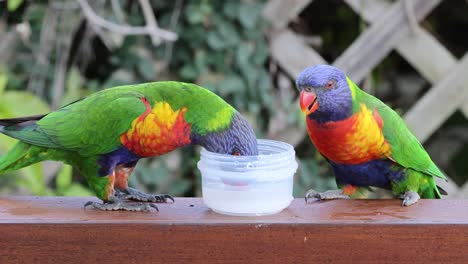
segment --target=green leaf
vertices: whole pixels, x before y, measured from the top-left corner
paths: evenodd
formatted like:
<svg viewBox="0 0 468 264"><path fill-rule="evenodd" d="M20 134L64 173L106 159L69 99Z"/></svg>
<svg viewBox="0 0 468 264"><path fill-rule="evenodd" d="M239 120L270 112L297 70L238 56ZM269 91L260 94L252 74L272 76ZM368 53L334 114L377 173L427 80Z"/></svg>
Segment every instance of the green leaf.
<svg viewBox="0 0 468 264"><path fill-rule="evenodd" d="M263 70L259 71L259 75L257 81L258 82L256 86L257 86L258 90L262 92L263 93L268 93L268 91L272 88L271 85L271 78L267 71L262 69Z"/></svg>
<svg viewBox="0 0 468 264"><path fill-rule="evenodd" d="M253 53L252 58L252 62L257 65L264 65L268 58L269 53L269 49L265 40L261 40L263 41L258 41L256 44L255 50Z"/></svg>
<svg viewBox="0 0 468 264"><path fill-rule="evenodd" d="M186 64L180 69L179 74L182 78L189 80L194 80L198 77L198 73L195 66L192 64Z"/></svg>
<svg viewBox="0 0 468 264"><path fill-rule="evenodd" d="M2 69L0 69L0 95L2 94L6 87L8 82L8 76L6 72Z"/></svg>
<svg viewBox="0 0 468 264"><path fill-rule="evenodd" d="M318 177L319 175L319 167L315 161L311 159L312 160L300 160L300 165L301 163L300 170L300 178L302 182L306 185L309 185L313 183L314 179L314 177Z"/></svg>
<svg viewBox="0 0 468 264"><path fill-rule="evenodd" d="M226 78L226 79L221 82L218 89L223 96L227 95L231 93L235 93L246 90L245 89L245 84L243 80L238 75L232 74Z"/></svg>
<svg viewBox="0 0 468 264"><path fill-rule="evenodd" d="M148 59L140 58L140 63L138 63L137 67L138 71L142 76L145 80L147 80L152 81L156 79L156 71L154 65L152 61Z"/></svg>
<svg viewBox="0 0 468 264"><path fill-rule="evenodd" d="M169 186L169 188L168 193L169 193L175 196L181 196L185 194L190 188L192 185L191 181L189 181L185 179L177 179L174 183Z"/></svg>
<svg viewBox="0 0 468 264"><path fill-rule="evenodd" d="M72 181L72 167L68 165L63 165L63 166L56 178L56 182L57 190L59 193L62 193L71 185Z"/></svg>
<svg viewBox="0 0 468 264"><path fill-rule="evenodd" d="M7 8L9 12L13 12L22 4L23 0L7 0Z"/></svg>
<svg viewBox="0 0 468 264"><path fill-rule="evenodd" d="M201 5L201 6L193 3L188 5L185 9L185 16L190 24L200 24L202 23L204 19L206 14L210 12L209 7L207 10L206 6Z"/></svg>
<svg viewBox="0 0 468 264"><path fill-rule="evenodd" d="M92 191L85 187L79 184L75 183L71 184L63 193L64 196L93 196L95 195Z"/></svg>
<svg viewBox="0 0 468 264"><path fill-rule="evenodd" d="M212 65L214 65L214 71L221 73L224 73L230 69L231 69L232 65L231 64L227 62L230 60L230 56L227 56L230 54L226 54L226 52L219 50L220 51L216 51L210 52L209 60Z"/></svg>
<svg viewBox="0 0 468 264"><path fill-rule="evenodd" d="M240 44L236 51L236 62L239 68L240 67L241 68L249 64L249 59L252 54L253 50L253 48L247 43L243 43L241 44Z"/></svg>
<svg viewBox="0 0 468 264"><path fill-rule="evenodd" d="M66 83L66 87L69 93L70 92L77 93L81 87L81 75L77 67L72 67L69 72L67 76Z"/></svg>
<svg viewBox="0 0 468 264"><path fill-rule="evenodd" d="M262 6L258 4L244 4L240 6L239 11L239 21L245 28L249 29L253 29L257 23L258 19L262 16L261 15Z"/></svg>
<svg viewBox="0 0 468 264"><path fill-rule="evenodd" d="M44 15L46 11L48 5L32 4L34 5L28 5L28 7L25 11L24 16L24 20L25 20L29 22L33 28L33 32L35 28L40 31L42 26L40 22L44 19Z"/></svg>
<svg viewBox="0 0 468 264"><path fill-rule="evenodd" d="M160 185L166 181L170 176L169 171L167 167L163 161L157 163L161 164L157 168L153 168L153 170L143 174L143 178L146 183L148 183L156 185Z"/></svg>
<svg viewBox="0 0 468 264"><path fill-rule="evenodd" d="M38 163L22 169L17 172L20 173L21 177L18 181L18 185L30 190L33 195L47 195L47 187L43 177L42 168L42 164Z"/></svg>
<svg viewBox="0 0 468 264"><path fill-rule="evenodd" d="M253 67L251 64L247 64L242 67L241 66L240 70L243 76L247 81L247 84L250 89L253 89L255 85L255 83L259 75L258 72L259 72L257 68Z"/></svg>
<svg viewBox="0 0 468 264"><path fill-rule="evenodd" d="M226 17L230 19L234 19L238 16L239 10L239 6L240 4L236 1L228 1L230 2L226 2L223 6L223 12Z"/></svg>
<svg viewBox="0 0 468 264"><path fill-rule="evenodd" d="M226 45L225 41L221 35L221 34L216 31L211 31L207 33L207 35L206 40L209 47L215 50L219 50L223 49Z"/></svg>
<svg viewBox="0 0 468 264"><path fill-rule="evenodd" d="M203 50L197 50L195 54L194 63L196 68L199 75L206 73L208 70L207 64L208 58L207 60L206 52Z"/></svg>
<svg viewBox="0 0 468 264"><path fill-rule="evenodd" d="M179 33L180 38L186 42L186 45L182 46L179 47L181 48L188 48L186 47L196 48L201 47L205 43L207 35L206 30L206 28L202 25L194 25L190 27L190 30L186 29ZM191 58L184 60L186 61L190 59Z"/></svg>
<svg viewBox="0 0 468 264"><path fill-rule="evenodd" d="M184 64L191 60L193 56L187 46L186 46L176 49L178 50L177 52L173 54L173 62L183 62Z"/></svg>
<svg viewBox="0 0 468 264"><path fill-rule="evenodd" d="M233 46L238 44L241 40L240 36L237 30L233 24L225 20L221 20L217 25L217 29L221 37L227 45Z"/></svg>
<svg viewBox="0 0 468 264"><path fill-rule="evenodd" d="M243 95L238 94L234 94L233 99L233 105L235 105L237 110L241 111L246 109L246 103L245 96Z"/></svg>
<svg viewBox="0 0 468 264"><path fill-rule="evenodd" d="M261 108L260 104L256 102L249 102L248 105L248 111L254 114L258 114L260 112Z"/></svg>
<svg viewBox="0 0 468 264"><path fill-rule="evenodd" d="M75 101L84 97L83 91L81 88L82 81L81 79L81 75L79 71L76 67L72 67L67 75L66 84L66 91L61 100L61 105L65 105Z"/></svg>
<svg viewBox="0 0 468 264"><path fill-rule="evenodd" d="M22 91L5 91L0 98L0 117L5 118L23 116L31 115L36 114L44 114L49 112L49 108L47 104L38 97L28 92Z"/></svg>
<svg viewBox="0 0 468 264"><path fill-rule="evenodd" d="M212 82L207 81L199 83L199 85L215 93L219 92L217 90L217 86Z"/></svg>
<svg viewBox="0 0 468 264"><path fill-rule="evenodd" d="M208 1L203 1L199 6L201 12L205 15L209 15L211 14L213 10L212 6L214 5Z"/></svg>

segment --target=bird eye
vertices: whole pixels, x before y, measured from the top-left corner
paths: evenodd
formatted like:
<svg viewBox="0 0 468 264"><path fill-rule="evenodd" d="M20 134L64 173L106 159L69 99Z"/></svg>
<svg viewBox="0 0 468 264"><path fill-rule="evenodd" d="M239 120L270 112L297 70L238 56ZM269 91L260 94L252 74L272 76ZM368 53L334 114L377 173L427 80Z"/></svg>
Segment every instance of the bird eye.
<svg viewBox="0 0 468 264"><path fill-rule="evenodd" d="M241 156L241 155L240 151L236 148L235 147L232 151L231 155L237 156Z"/></svg>
<svg viewBox="0 0 468 264"><path fill-rule="evenodd" d="M304 89L304 91L309 92L313 91L312 90L312 87L308 86L307 85Z"/></svg>
<svg viewBox="0 0 468 264"><path fill-rule="evenodd" d="M334 88L335 85L333 81L331 80L329 80L325 85L325 86L327 89L331 89Z"/></svg>

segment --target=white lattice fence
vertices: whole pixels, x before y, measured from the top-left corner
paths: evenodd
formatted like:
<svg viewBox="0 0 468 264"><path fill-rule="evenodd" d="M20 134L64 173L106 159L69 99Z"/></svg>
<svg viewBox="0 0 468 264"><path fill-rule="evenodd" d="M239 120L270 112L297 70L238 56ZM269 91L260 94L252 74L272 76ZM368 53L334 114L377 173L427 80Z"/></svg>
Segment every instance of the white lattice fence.
<svg viewBox="0 0 468 264"><path fill-rule="evenodd" d="M370 25L332 64L340 68L345 72L356 82L362 81L378 63L382 61L391 51L395 50L425 78L434 86L405 114L404 118L411 129L423 143L434 132L459 108L468 119L468 51L459 61L428 32L418 25L442 0L400 0L393 3L382 0L343 0ZM295 18L313 0L296 0L290 1L270 0L264 11L264 16L270 21L275 29L270 40L270 48L273 59L294 79L302 70L310 65L328 63L313 49L304 42L303 38L287 28L289 21ZM461 189L451 181L447 183L438 181L440 185L450 193L449 198L468 196L468 182ZM304 138L305 131L299 138Z"/></svg>

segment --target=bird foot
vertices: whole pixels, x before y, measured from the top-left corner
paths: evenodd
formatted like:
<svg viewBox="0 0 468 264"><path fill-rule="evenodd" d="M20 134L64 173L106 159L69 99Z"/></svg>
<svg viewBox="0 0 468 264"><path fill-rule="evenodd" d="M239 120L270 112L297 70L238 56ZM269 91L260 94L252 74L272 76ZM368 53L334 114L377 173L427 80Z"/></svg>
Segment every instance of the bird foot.
<svg viewBox="0 0 468 264"><path fill-rule="evenodd" d="M311 189L306 192L305 199L307 203L308 199L312 198L316 200L323 200L342 199L350 199L349 195L344 194L342 190L329 190L321 193L316 191L312 189Z"/></svg>
<svg viewBox="0 0 468 264"><path fill-rule="evenodd" d="M174 202L174 198L171 196L167 194L147 194L136 189L129 187L125 188L127 189L116 189L115 195L121 199L125 199L144 202L163 203L167 203L170 199L170 201Z"/></svg>
<svg viewBox="0 0 468 264"><path fill-rule="evenodd" d="M130 211L147 212L151 212L151 208L153 208L157 211L159 212L159 210L157 206L153 204L149 203L133 203L121 200L115 197L110 200L103 203L100 203L91 201L87 202L84 206L86 208L91 207L99 210L106 211L114 211L119 210Z"/></svg>
<svg viewBox="0 0 468 264"><path fill-rule="evenodd" d="M418 193L413 191L406 191L404 194L400 195L400 199L403 199L402 206L408 206L412 205L416 203L420 200L420 197Z"/></svg>

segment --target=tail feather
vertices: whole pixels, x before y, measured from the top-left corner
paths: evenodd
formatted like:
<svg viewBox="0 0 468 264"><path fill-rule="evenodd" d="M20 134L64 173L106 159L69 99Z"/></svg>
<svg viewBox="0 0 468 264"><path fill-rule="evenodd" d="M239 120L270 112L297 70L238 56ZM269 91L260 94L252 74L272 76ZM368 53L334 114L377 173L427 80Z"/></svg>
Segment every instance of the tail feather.
<svg viewBox="0 0 468 264"><path fill-rule="evenodd" d="M447 191L442 188L441 187L437 185L438 186L436 186L438 190L441 195L448 195Z"/></svg>
<svg viewBox="0 0 468 264"><path fill-rule="evenodd" d="M0 119L0 131L5 127L7 126L20 124L23 123L30 121L35 121L39 120L45 116L46 115L33 115L35 116L30 116L14 118L4 119Z"/></svg>
<svg viewBox="0 0 468 264"><path fill-rule="evenodd" d="M441 199L442 197L442 195L447 195L448 193L443 189L440 186L436 185L435 181L433 180L432 179L431 186L431 187L433 195L429 195L434 197L424 197L427 198L432 198Z"/></svg>
<svg viewBox="0 0 468 264"><path fill-rule="evenodd" d="M31 150L37 147L31 145L23 142L18 142L11 150L4 155L5 156L0 157L0 174L20 169L38 162L42 160L35 155L30 155Z"/></svg>
<svg viewBox="0 0 468 264"><path fill-rule="evenodd" d="M47 159L47 155L38 155L46 150L46 148L29 144L25 142L19 141L10 151L0 158L0 174L20 169L22 168ZM0 133L2 133L10 136L16 138L16 137L11 135L10 130L20 130L28 126L35 124L36 121L44 117L46 115L36 115L32 116L4 119L0 119Z"/></svg>

